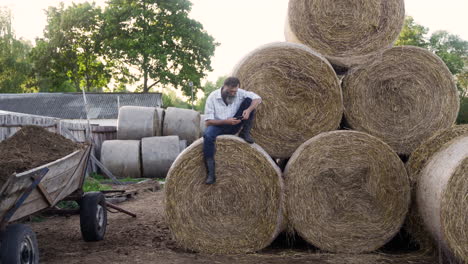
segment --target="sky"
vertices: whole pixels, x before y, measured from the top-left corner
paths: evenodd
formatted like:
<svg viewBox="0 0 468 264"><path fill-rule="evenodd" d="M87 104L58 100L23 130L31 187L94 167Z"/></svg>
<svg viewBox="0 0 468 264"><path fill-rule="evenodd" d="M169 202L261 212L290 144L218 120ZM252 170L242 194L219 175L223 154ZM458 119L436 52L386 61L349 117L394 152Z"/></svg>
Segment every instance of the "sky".
<svg viewBox="0 0 468 264"><path fill-rule="evenodd" d="M212 60L212 67L214 71L208 74L207 80L214 81L220 76L229 75L235 64L245 55L259 46L272 42L285 41L283 31L288 4L288 0L190 0L193 4L191 17L202 23L206 31L215 38L216 42L220 43ZM463 39L468 40L468 0L405 0L406 15L411 15L417 23L429 28L431 31L446 30L459 36ZM58 0L0 0L0 6L7 6L12 10L13 20L13 26L17 37L30 40L34 43L35 37L42 37L42 33L46 23L46 17L44 11L48 6L56 6L62 1ZM101 5L106 1L103 0L94 1ZM66 5L73 1L63 0ZM86 0L73 0L78 3Z"/></svg>

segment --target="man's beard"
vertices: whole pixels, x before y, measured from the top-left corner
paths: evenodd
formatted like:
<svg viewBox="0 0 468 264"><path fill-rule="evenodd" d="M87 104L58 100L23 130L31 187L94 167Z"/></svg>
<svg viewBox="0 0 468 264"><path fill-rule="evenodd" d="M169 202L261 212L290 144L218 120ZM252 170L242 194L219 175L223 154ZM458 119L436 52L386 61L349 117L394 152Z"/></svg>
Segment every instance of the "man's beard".
<svg viewBox="0 0 468 264"><path fill-rule="evenodd" d="M226 97L226 101L228 105L233 103L233 102L235 98L235 96L233 96L227 95Z"/></svg>

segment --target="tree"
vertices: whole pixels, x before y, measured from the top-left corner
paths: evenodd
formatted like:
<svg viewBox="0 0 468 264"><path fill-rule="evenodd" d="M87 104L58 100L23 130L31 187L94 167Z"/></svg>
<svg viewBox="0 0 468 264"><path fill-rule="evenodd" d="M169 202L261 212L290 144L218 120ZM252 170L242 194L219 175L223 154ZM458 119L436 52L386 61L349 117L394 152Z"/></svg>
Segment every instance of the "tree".
<svg viewBox="0 0 468 264"><path fill-rule="evenodd" d="M411 45L425 48L433 52L441 58L455 77L460 94L460 101L467 95L468 86L468 42L455 35L451 34L446 31L437 31L432 33L430 37L427 37L428 29L414 22L413 17L406 17L403 29L395 45Z"/></svg>
<svg viewBox="0 0 468 264"><path fill-rule="evenodd" d="M426 41L425 36L429 30L425 27L421 25L417 24L411 16L407 16L405 19L403 28L395 44L397 46L409 45L414 46L425 48L428 46L427 39Z"/></svg>
<svg viewBox="0 0 468 264"><path fill-rule="evenodd" d="M31 65L28 60L27 56L32 46L30 43L25 41L16 39L11 26L11 11L5 8L0 8L0 92L5 93L18 93L30 91L29 87L26 85L30 77L31 69Z"/></svg>
<svg viewBox="0 0 468 264"><path fill-rule="evenodd" d="M153 87L170 85L183 90L186 95L190 95L190 88L187 84L192 81L195 87L200 87L200 81L205 75L205 71L211 71L211 56L213 56L216 44L213 38L203 30L203 26L198 22L189 18L188 14L191 9L191 3L187 0L109 0L105 13L103 32L110 56L134 68L132 72L134 81L143 78L143 83L139 89L144 92L150 91Z"/></svg>
<svg viewBox="0 0 468 264"><path fill-rule="evenodd" d="M204 93L204 95L197 103L195 107L195 109L201 112L204 112L205 104L206 104L206 100L210 93L223 86L224 80L228 77L226 76L221 76L220 78L219 76L216 82L217 83L215 83L208 81L205 84L202 89Z"/></svg>
<svg viewBox="0 0 468 264"><path fill-rule="evenodd" d="M100 32L100 28L102 24L102 10L94 4L86 3L74 4L65 9L63 2L59 7L49 7L47 11L47 23L44 33L44 38L36 41L37 45L31 54L31 57L34 62L36 75L38 80L38 85L41 91L79 91L84 88L87 91L93 91L100 90L108 84L111 78L111 69L113 65L113 61L106 60L102 55L104 47L102 43Z"/></svg>

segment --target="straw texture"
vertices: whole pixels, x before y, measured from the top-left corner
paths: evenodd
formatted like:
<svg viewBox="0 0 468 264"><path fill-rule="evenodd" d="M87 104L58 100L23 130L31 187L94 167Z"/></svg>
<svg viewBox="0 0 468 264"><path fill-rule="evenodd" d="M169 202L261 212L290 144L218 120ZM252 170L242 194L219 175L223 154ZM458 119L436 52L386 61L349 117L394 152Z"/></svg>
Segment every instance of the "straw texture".
<svg viewBox="0 0 468 264"><path fill-rule="evenodd" d="M284 174L286 186L286 203L290 224L305 240L323 250L334 252L351 253L369 252L377 249L387 242L399 231L408 210L410 195L409 181L403 163L392 149L386 144L380 140L364 133L353 131L334 131L320 134L301 145L291 158L286 167Z"/></svg>
<svg viewBox="0 0 468 264"><path fill-rule="evenodd" d="M468 162L468 136L456 138L442 148L431 157L421 172L417 190L417 198L418 212L422 219L426 230L430 233L441 249L446 250L455 256L461 259L464 263L468 263L468 221L465 220L468 213L468 202L467 198L468 184L467 170Z"/></svg>
<svg viewBox="0 0 468 264"><path fill-rule="evenodd" d="M355 69L344 78L342 83L345 111L344 116L349 126L356 130L366 132L379 138L387 143L399 154L408 155L425 140L441 129L448 128L454 124L459 110L459 102L456 85L450 72L441 59L429 51L416 47L405 46L387 49L378 60Z"/></svg>
<svg viewBox="0 0 468 264"><path fill-rule="evenodd" d="M290 43L271 43L258 48L247 55L240 61L233 71L233 75L239 78L243 89L255 92L262 97L263 102L258 108L255 122L251 133L256 142L261 146L272 156L276 158L289 158L296 149L305 141L322 132L336 129L339 125L343 110L341 89L339 85L339 81L331 66L322 56L303 45Z"/></svg>
<svg viewBox="0 0 468 264"><path fill-rule="evenodd" d="M421 175L421 172L431 157L438 152L455 139L468 136L468 125L457 125L437 132L431 137L423 142L411 155L406 165L406 166L412 187L412 203L409 214L405 223L405 227L412 236L417 244L425 251L430 251L435 250L435 246L434 242L422 224L423 221L418 212L418 206L416 196L416 192Z"/></svg>
<svg viewBox="0 0 468 264"><path fill-rule="evenodd" d="M344 67L349 67L357 65L369 60L372 55L378 54L382 49L390 47L398 37L403 25L405 13L403 0L358 0L348 1L312 0L289 0L288 15L285 27L285 36L287 41L305 44L328 58L332 64Z"/></svg>
<svg viewBox="0 0 468 264"><path fill-rule="evenodd" d="M218 136L216 143L217 151L215 157L217 182L213 185L204 184L206 172L203 162L203 156L202 151L203 139L199 139L181 153L172 166L168 174L165 189L166 217L170 229L175 239L181 247L200 252L220 254L254 252L264 248L269 245L281 230L283 221L283 184L280 170L269 156L257 144L249 145L237 136Z"/></svg>

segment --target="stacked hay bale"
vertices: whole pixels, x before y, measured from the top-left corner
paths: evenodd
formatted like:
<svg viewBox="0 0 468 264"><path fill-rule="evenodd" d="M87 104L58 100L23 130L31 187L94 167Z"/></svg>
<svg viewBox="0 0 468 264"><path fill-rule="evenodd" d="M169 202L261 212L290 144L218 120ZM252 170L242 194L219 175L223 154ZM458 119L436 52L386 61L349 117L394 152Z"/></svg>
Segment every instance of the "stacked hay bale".
<svg viewBox="0 0 468 264"><path fill-rule="evenodd" d="M408 211L415 211L409 201L414 192L403 163L398 154L408 156L425 140L438 131L453 126L459 106L455 84L447 68L439 58L427 51L412 47L392 47L400 32L404 19L404 0L368 1L290 0L285 32L288 43L274 43L265 45L247 54L235 67L232 74L241 80L241 88L260 94L263 102L258 109L252 133L256 143L272 157L281 160L289 160L284 173L285 180L286 210L290 225L307 241L321 249L333 252L359 253L376 250L390 240L400 229ZM177 180L183 173L175 173L169 177L173 181L166 185L168 222L176 240L183 246L194 250L220 253L220 250L200 245L224 243L216 232L198 224L188 212L208 215L215 211L206 203L193 203L193 196L187 199L175 198L174 194L186 188L187 182ZM212 195L223 190L224 195L242 197L233 182L221 182L209 187L204 186L201 178L191 184L191 192ZM224 154L216 156L217 161L227 155L231 160L244 162L245 156ZM186 174L205 172L200 160ZM175 162L170 171L182 171L187 168L183 162ZM226 175L226 181L233 181L238 175L238 166L231 166L234 175ZM328 132L339 128L340 123L348 128L359 131ZM188 228L170 221L196 223ZM177 206L192 207L184 212L176 210ZM190 237L194 232L204 231L199 238ZM233 228L232 222L222 222L224 227ZM458 246L458 256L465 254ZM455 244L464 243L457 238ZM229 209L217 208L221 212Z"/></svg>
<svg viewBox="0 0 468 264"><path fill-rule="evenodd" d="M437 159L442 159L446 157L446 153L450 153L446 149L456 147L458 143L468 137L468 125L459 125L438 132L418 147L411 155L406 165L413 189L416 190L412 194L412 209L405 224L410 233L414 236L416 241L426 250L434 250L435 246L447 247L448 242L440 239L440 235L428 228L432 228L427 222L432 220L426 216L430 211L426 208L422 214L423 206L427 206L428 200L424 195L423 184L429 185L428 188L435 188L430 183L432 174L428 168L429 164L436 164ZM466 215L466 206L457 210L452 209L458 204L466 202L466 197L456 197L467 193L467 184L468 179L466 169L463 173L463 165L466 161L460 162L466 154L458 152L452 155L449 162L445 161L444 170L438 177L440 181L436 187L439 194L438 199L430 201L433 205L439 203L434 207L443 212L451 211L451 218L441 213L439 217L443 217L453 223L459 223L456 232L466 238L467 227L460 216ZM467 241L463 243L452 243L453 250L449 250L459 257L464 254L466 263ZM439 225L441 232L445 232L450 229L441 224ZM458 163L459 171L454 173L456 165L448 166L449 163ZM465 245L464 253L455 253L462 250L453 249ZM450 239L456 235L448 235L444 233L443 238ZM443 204L452 199L452 205L448 204ZM442 191L445 198L440 200ZM458 187L458 191L453 189Z"/></svg>
<svg viewBox="0 0 468 264"><path fill-rule="evenodd" d="M122 106L119 110L117 132L117 139L122 140L139 140L144 137L160 136L162 128L162 111L156 108L152 107L128 106Z"/></svg>
<svg viewBox="0 0 468 264"><path fill-rule="evenodd" d="M287 202L289 220L297 232L307 241L321 249L333 252L352 253L370 252L379 248L389 241L401 227L409 207L410 197L410 187L404 164L392 149L382 141L365 133L353 131L333 131L318 135L300 146L288 162L284 172L285 182L288 189Z"/></svg>
<svg viewBox="0 0 468 264"><path fill-rule="evenodd" d="M111 140L104 142L101 152L101 161L113 174L120 178L124 178L128 177L135 178L143 177L152 178L165 178L169 168L179 154L186 146L188 142L192 142L200 136L199 119L199 114L192 110L172 108L165 109L150 107L124 106L119 109L117 140ZM197 126L193 126L196 122Z"/></svg>
<svg viewBox="0 0 468 264"><path fill-rule="evenodd" d="M353 129L369 133L382 139L395 149L399 154L408 155L426 139L439 130L447 128L454 124L458 113L459 105L458 95L454 79L444 62L430 51L418 47L405 46L386 49L379 59L351 70L343 80L342 87L343 87L345 111L344 115L348 126Z"/></svg>
<svg viewBox="0 0 468 264"><path fill-rule="evenodd" d="M272 156L276 158L289 158L300 145L310 138L322 132L337 129L341 120L343 109L342 96L339 81L331 65L320 55L306 46L292 43L273 43L258 48L243 58L234 69L233 76L240 78L243 89L255 92L262 97L263 103L259 106L255 122L251 132L257 143L261 146Z"/></svg>
<svg viewBox="0 0 468 264"><path fill-rule="evenodd" d="M405 14L404 5L404 0L389 0L385 1L375 0L340 1L318 0L289 0L287 20L285 27L285 36L287 41L304 44L322 54L338 69L344 69L361 64L372 59L373 56L377 55L384 49L391 46L396 40L402 28Z"/></svg>
<svg viewBox="0 0 468 264"><path fill-rule="evenodd" d="M462 137L456 138L446 144L433 154L422 169L416 193L416 200L418 212L424 222L424 227L438 244L442 250L447 252L449 256L460 260L464 263L468 263L468 222L465 217L468 213L468 200L466 196L468 192L468 135Z"/></svg>
<svg viewBox="0 0 468 264"><path fill-rule="evenodd" d="M165 111L165 115L163 129L163 136L178 135L182 140L186 140L189 145L200 137L200 116L199 112L192 110L188 109L184 109L172 107L168 107Z"/></svg>

